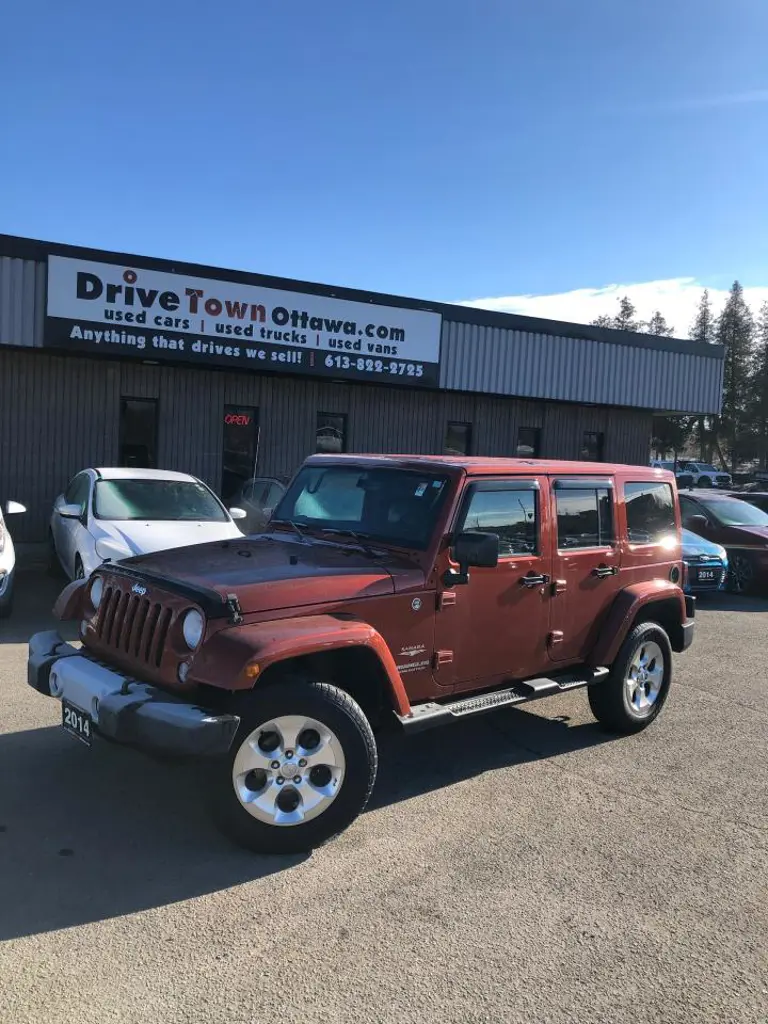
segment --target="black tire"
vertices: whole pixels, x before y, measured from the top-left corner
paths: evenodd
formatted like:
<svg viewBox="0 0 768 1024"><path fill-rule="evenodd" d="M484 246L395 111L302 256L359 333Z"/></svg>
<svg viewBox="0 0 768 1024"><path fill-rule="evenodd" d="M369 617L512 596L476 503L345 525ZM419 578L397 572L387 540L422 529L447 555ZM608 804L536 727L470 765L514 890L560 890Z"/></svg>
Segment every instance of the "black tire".
<svg viewBox="0 0 768 1024"><path fill-rule="evenodd" d="M74 566L75 580L84 579L85 577L84 567L81 559L78 554L75 558Z"/></svg>
<svg viewBox="0 0 768 1024"><path fill-rule="evenodd" d="M316 681L289 679L248 693L233 710L241 716L241 723L228 755L216 765L211 789L212 809L216 821L222 831L237 844L259 854L286 854L307 852L323 844L346 829L363 811L370 797L377 773L378 759L376 744L369 722L360 707L347 693L333 685ZM340 787L325 810L310 820L295 824L279 825L260 820L247 811L236 793L233 772L238 752L250 735L261 726L281 717L302 715L322 724L333 733L343 752L345 764ZM284 788L300 792L308 791L290 784Z"/></svg>
<svg viewBox="0 0 768 1024"><path fill-rule="evenodd" d="M659 715L667 699L672 679L672 653L670 641L664 629L656 623L644 622L634 627L624 641L606 679L588 687L588 698L593 715L606 730L614 733L629 734L643 730ZM639 651L653 643L663 658L662 673L660 687L652 704L639 710L630 697L631 686L628 681L631 667ZM635 693L640 692L636 686Z"/></svg>
<svg viewBox="0 0 768 1024"><path fill-rule="evenodd" d="M750 556L741 552L730 552L729 557L729 567L726 585L728 591L734 594L745 596L753 592L757 575L756 567Z"/></svg>
<svg viewBox="0 0 768 1024"><path fill-rule="evenodd" d="M0 620L11 616L13 610L14 596L14 586L15 570L12 570L9 577L4 595L0 600Z"/></svg>

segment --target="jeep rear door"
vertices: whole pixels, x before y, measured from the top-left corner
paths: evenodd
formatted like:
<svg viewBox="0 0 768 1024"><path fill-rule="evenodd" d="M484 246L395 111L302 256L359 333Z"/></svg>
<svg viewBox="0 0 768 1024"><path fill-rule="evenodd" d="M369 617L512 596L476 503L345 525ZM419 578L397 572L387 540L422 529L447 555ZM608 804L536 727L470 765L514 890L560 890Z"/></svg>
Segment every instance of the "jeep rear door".
<svg viewBox="0 0 768 1024"><path fill-rule="evenodd" d="M551 480L551 511L554 527L554 554L550 609L549 658L556 662L570 661L577 662L586 658L620 586L621 547L617 539L615 486L613 477L596 475L592 476L563 476Z"/></svg>
<svg viewBox="0 0 768 1024"><path fill-rule="evenodd" d="M551 568L550 527L547 480L511 478L474 480L467 484L452 534L465 530L491 532L499 536L500 550L497 567L469 569L469 584L450 587L439 582L435 632L434 678L440 685L468 689L509 679L535 675L547 669L546 639Z"/></svg>

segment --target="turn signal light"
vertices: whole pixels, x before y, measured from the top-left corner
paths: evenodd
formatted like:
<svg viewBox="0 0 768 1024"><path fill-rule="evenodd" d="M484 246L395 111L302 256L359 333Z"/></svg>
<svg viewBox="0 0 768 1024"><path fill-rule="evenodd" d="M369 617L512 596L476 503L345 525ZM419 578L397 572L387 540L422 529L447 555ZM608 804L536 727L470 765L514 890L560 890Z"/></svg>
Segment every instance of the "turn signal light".
<svg viewBox="0 0 768 1024"><path fill-rule="evenodd" d="M260 666L256 663L252 663L247 666L245 670L245 674L248 679L253 679L257 678L261 671Z"/></svg>

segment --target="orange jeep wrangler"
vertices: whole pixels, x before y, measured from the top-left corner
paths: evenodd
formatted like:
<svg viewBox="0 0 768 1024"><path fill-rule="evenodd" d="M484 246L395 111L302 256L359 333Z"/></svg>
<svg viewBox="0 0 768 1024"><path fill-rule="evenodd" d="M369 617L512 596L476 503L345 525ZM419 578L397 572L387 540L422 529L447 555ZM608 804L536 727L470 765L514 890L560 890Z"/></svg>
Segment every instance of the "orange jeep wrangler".
<svg viewBox="0 0 768 1024"><path fill-rule="evenodd" d="M388 717L409 733L507 706L586 687L591 710L605 728L622 733L639 732L660 713L670 690L673 652L685 651L693 639L694 600L683 593L680 518L674 474L648 467L482 458L311 456L296 474L262 534L103 563L91 577L67 585L54 608L59 619L79 621L81 650L48 631L30 639L28 683L62 702L62 726L89 747L94 736L168 754L210 756L215 810L226 833L253 851L275 853L309 850L348 827L366 806L378 768L374 729Z"/></svg>

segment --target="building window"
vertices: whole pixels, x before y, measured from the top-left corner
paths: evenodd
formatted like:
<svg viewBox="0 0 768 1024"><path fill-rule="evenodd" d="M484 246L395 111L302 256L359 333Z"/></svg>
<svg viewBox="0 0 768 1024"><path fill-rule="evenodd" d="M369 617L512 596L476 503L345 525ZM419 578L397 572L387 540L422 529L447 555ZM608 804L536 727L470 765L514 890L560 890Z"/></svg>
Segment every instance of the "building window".
<svg viewBox="0 0 768 1024"><path fill-rule="evenodd" d="M443 454L449 456L465 456L471 454L472 428L470 423L462 422L448 421L445 437Z"/></svg>
<svg viewBox="0 0 768 1024"><path fill-rule="evenodd" d="M347 414L339 414L321 412L317 413L316 433L316 453L342 453L346 451L347 441Z"/></svg>
<svg viewBox="0 0 768 1024"><path fill-rule="evenodd" d="M158 430L157 401L153 399L144 399L122 398L120 405L119 466L135 468L157 468L157 436Z"/></svg>
<svg viewBox="0 0 768 1024"><path fill-rule="evenodd" d="M256 407L225 405L223 415L222 483L221 488L221 497L226 502L240 495L245 484L257 475L259 432L259 413Z"/></svg>
<svg viewBox="0 0 768 1024"><path fill-rule="evenodd" d="M611 545L614 540L611 490L606 487L589 487L585 485L584 489L568 487L556 491L558 546L559 550L603 547Z"/></svg>
<svg viewBox="0 0 768 1024"><path fill-rule="evenodd" d="M634 543L657 543L667 536L676 532L676 525L673 493L670 484L651 482L633 482L624 484L625 505L629 540Z"/></svg>
<svg viewBox="0 0 768 1024"><path fill-rule="evenodd" d="M517 439L516 456L519 458L538 458L540 454L540 450L541 428L521 427L518 430Z"/></svg>
<svg viewBox="0 0 768 1024"><path fill-rule="evenodd" d="M584 432L580 456L583 461L603 461L604 439L604 434L599 432Z"/></svg>

